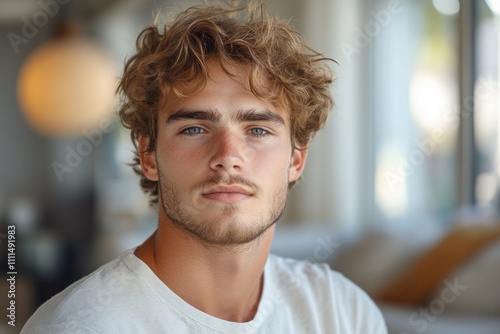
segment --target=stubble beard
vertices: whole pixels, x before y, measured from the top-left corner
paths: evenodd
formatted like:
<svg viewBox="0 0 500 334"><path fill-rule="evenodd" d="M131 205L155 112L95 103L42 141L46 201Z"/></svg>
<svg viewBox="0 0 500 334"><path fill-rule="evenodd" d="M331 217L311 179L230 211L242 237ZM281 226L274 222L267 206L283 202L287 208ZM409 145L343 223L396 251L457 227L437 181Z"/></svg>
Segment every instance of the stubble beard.
<svg viewBox="0 0 500 334"><path fill-rule="evenodd" d="M210 206L207 210L220 210L216 216L221 217L231 214L240 209L238 204L222 204L217 207L210 203L203 207L195 207L195 205L187 205L180 202L179 198L178 191L174 184L167 179L161 171L159 171L159 179L158 184L160 196L161 208L169 220L179 228L183 229L186 233L204 243L211 245L227 246L248 244L262 236L267 230L277 222L282 215L285 208L288 192L288 183L286 182L277 189L272 196L271 205L267 211L257 215L254 222L228 221L221 220L215 221L209 221L204 214L204 208ZM203 183L205 184L216 184L221 182L224 177L215 177ZM234 179L230 178L227 182L238 183L238 178Z"/></svg>

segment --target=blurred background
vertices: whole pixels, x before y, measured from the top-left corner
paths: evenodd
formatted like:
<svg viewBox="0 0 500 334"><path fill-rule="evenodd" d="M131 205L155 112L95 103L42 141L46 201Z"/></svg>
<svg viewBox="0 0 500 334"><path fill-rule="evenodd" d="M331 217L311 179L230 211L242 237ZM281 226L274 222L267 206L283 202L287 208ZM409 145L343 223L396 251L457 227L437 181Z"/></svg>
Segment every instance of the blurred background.
<svg viewBox="0 0 500 334"><path fill-rule="evenodd" d="M291 192L286 212L279 224L272 252L282 255L328 263L366 290L381 306L391 333L500 333L500 288L499 155L500 101L499 78L500 0L267 0L269 10L286 19L303 34L312 47L337 61L333 91L337 103L326 127L313 141L303 181ZM139 189L138 180L127 165L133 157L129 133L121 127L116 116L118 102L113 93L125 59L133 54L138 33L151 23L158 11L163 17L201 1L147 0L0 0L0 255L6 269L1 272L1 310L7 307L8 226L15 226L16 328L1 320L0 332L15 333L41 303L128 248L136 247L155 229L156 215Z"/></svg>

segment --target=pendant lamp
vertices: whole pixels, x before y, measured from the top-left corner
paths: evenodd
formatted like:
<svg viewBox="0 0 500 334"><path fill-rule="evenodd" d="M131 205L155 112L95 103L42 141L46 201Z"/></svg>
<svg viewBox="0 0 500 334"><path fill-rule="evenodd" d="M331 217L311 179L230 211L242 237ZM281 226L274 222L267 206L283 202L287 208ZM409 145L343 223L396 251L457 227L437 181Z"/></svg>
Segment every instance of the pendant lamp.
<svg viewBox="0 0 500 334"><path fill-rule="evenodd" d="M20 72L18 82L18 98L20 107L28 123L35 129L44 134L55 137L64 137L77 136L84 130L94 127L107 118L111 118L115 100L115 92L117 81L117 75L114 61L101 45L79 33L76 24L65 24L57 37L35 50L27 59Z"/></svg>

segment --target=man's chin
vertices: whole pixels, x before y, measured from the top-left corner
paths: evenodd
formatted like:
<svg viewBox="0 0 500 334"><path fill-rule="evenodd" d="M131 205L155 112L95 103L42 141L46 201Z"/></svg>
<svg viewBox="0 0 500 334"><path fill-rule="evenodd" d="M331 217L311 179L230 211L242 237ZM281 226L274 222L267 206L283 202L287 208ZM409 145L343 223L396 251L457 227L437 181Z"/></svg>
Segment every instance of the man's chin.
<svg viewBox="0 0 500 334"><path fill-rule="evenodd" d="M180 224L184 228L186 232L207 244L218 245L241 245L250 243L262 236L274 223L270 223L266 225L255 226L256 220L249 219L249 217L242 214L243 215L234 215L231 217L215 215L214 217L206 217L203 222L195 225L186 225Z"/></svg>
<svg viewBox="0 0 500 334"><path fill-rule="evenodd" d="M236 229L221 231L207 231L201 235L198 235L198 238L206 243L214 245L227 246L233 246L249 244L260 238L271 226L267 226L258 230L254 229L242 229L234 230Z"/></svg>

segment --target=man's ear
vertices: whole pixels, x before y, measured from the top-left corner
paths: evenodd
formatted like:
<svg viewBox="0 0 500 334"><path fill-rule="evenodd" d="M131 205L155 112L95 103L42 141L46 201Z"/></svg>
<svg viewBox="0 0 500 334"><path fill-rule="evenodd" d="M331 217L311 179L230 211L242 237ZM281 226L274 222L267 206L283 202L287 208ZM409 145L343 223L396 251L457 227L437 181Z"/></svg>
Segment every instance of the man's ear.
<svg viewBox="0 0 500 334"><path fill-rule="evenodd" d="M295 148L294 149L291 158L288 181L289 183L298 180L302 173L304 169L306 161L308 151L307 149L299 150Z"/></svg>
<svg viewBox="0 0 500 334"><path fill-rule="evenodd" d="M144 174L149 180L154 181L158 181L158 171L157 167L156 162L155 152L148 152L149 138L141 135L139 135L138 144L138 154L141 167Z"/></svg>

